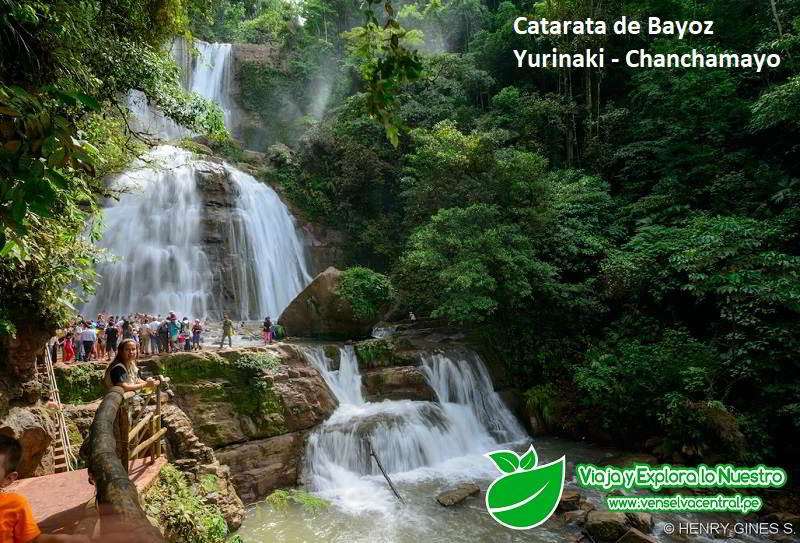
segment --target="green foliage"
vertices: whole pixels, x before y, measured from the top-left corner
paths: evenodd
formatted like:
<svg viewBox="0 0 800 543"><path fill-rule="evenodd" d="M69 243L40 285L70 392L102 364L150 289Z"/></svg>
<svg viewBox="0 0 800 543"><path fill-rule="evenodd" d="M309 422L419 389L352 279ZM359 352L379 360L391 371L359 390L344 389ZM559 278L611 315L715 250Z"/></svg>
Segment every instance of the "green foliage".
<svg viewBox="0 0 800 543"><path fill-rule="evenodd" d="M330 504L326 500L317 497L301 489L291 489L287 490L279 489L272 492L264 501L279 510L285 510L289 509L290 505L298 505L304 510L312 514L316 514L328 508Z"/></svg>
<svg viewBox="0 0 800 543"><path fill-rule="evenodd" d="M371 367L391 365L397 360L396 353L396 347L391 338L377 338L363 341L355 344L354 348L360 367Z"/></svg>
<svg viewBox="0 0 800 543"><path fill-rule="evenodd" d="M77 138L78 134L64 112L72 108L98 108L93 99L80 93L66 93L50 87L44 96L33 95L20 88L0 84L0 122L5 128L0 140L0 174L4 180L0 187L0 306L7 308L0 317L9 332L14 323L39 319L48 327L55 327L66 319L78 297L69 286L76 282L87 292L91 292L95 275L90 261L98 252L91 244L98 236L98 224L89 224L88 235L83 235L87 220L96 209L95 196L102 190L95 175L91 144Z"/></svg>
<svg viewBox="0 0 800 543"><path fill-rule="evenodd" d="M208 503L200 488L196 489L188 482L185 475L169 463L163 467L157 480L143 496L144 507L147 514L156 519L168 540L178 543L224 543L229 530L219 507Z"/></svg>
<svg viewBox="0 0 800 543"><path fill-rule="evenodd" d="M353 267L343 271L336 290L337 294L347 301L350 305L356 318L362 320L369 320L377 318L382 310L387 309L394 296L392 285L388 277L363 267Z"/></svg>
<svg viewBox="0 0 800 543"><path fill-rule="evenodd" d="M400 123L391 107L396 99L398 86L416 81L420 76L422 65L418 52L409 48L418 37L401 26L395 18L391 2L384 1L385 24L381 26L373 12L373 5L381 3L377 0L366 0L365 23L361 28L355 28L345 35L349 42L349 51L366 87L366 110L371 117L379 120L384 127L387 139L394 147L398 146Z"/></svg>
<svg viewBox="0 0 800 543"><path fill-rule="evenodd" d="M690 400L702 400L714 397L722 366L710 348L681 330L666 330L655 342L646 342L639 338L614 337L605 345L590 349L586 356L586 363L575 369L575 382L580 392L581 400L602 426L614 436L632 443L640 436L652 435L653 425L659 425L659 435L679 442L689 450L699 451L713 438L703 429L702 412L688 408Z"/></svg>
<svg viewBox="0 0 800 543"><path fill-rule="evenodd" d="M559 397L559 393L551 383L546 383L529 388L524 394L525 405L529 411L536 413L545 424L549 426L556 422L560 413Z"/></svg>
<svg viewBox="0 0 800 543"><path fill-rule="evenodd" d="M103 379L105 371L105 364L82 364L67 366L55 366L54 371L62 403L75 404L88 403L103 397L106 391Z"/></svg>
<svg viewBox="0 0 800 543"><path fill-rule="evenodd" d="M275 355L268 353L246 353L232 362L232 367L249 372L257 373L260 372L271 372L280 367L281 363L280 359Z"/></svg>

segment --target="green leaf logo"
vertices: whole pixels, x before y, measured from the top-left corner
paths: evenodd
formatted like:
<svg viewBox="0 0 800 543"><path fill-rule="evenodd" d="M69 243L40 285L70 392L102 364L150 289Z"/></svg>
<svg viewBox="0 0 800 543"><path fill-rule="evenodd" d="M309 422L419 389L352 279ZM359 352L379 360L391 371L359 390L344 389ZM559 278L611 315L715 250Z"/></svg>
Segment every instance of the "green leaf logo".
<svg viewBox="0 0 800 543"><path fill-rule="evenodd" d="M498 522L507 527L518 530L534 528L547 520L554 512L562 495L565 471L565 457L544 465L538 466L538 457L532 445L522 457L509 450L494 451L486 455L504 475L493 482L486 491L486 507L491 516Z"/></svg>

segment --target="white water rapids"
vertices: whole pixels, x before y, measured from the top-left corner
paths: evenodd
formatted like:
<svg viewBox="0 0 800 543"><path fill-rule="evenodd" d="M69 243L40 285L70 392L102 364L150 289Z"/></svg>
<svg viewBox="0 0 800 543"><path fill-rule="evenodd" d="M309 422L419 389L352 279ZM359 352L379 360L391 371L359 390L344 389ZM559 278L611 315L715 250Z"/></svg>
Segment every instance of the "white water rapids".
<svg viewBox="0 0 800 543"><path fill-rule="evenodd" d="M153 149L128 171L113 181L112 187L127 190L118 202L109 201L106 210L107 229L99 245L120 259L98 264L100 285L95 296L83 307L82 314L90 316L104 310L116 315L140 312L159 314L174 310L181 316L219 318L225 312L235 319L262 319L269 314L274 320L311 279L304 240L287 208L270 187L227 163L220 165L196 162L188 151L165 145ZM173 41L172 54L181 68L184 86L214 101L224 110L226 125L231 126L236 109L231 101L232 67L232 45L195 41L196 56L189 51L183 39ZM198 169L216 168L235 195L234 206L229 213L225 242L226 251L222 270L210 270L208 255L203 246L205 203L197 181ZM143 95L132 92L127 99L137 128L166 139L191 136L190 132L167 119L143 100ZM225 303L221 294L222 289L227 289Z"/></svg>
<svg viewBox="0 0 800 543"><path fill-rule="evenodd" d="M526 440L525 432L494 391L482 361L473 353L432 354L423 358L420 368L440 401L428 402L407 400L374 402L365 401L356 356L351 346L340 346L338 368L320 346L306 346L301 348L309 361L321 374L339 401L339 406L330 417L310 435L306 452L304 477L309 490L334 504L324 519L307 520L302 524L289 519L278 521L259 507L250 512L241 533L246 541L415 541L421 526L408 531L408 538L398 531L408 529L404 516L421 514L418 501L426 508L438 491L462 481L484 481L494 476L494 467L482 455L495 449L508 447L503 443ZM390 492L374 460L369 456L366 440L370 441L384 468L398 486L407 504L402 506Z"/></svg>

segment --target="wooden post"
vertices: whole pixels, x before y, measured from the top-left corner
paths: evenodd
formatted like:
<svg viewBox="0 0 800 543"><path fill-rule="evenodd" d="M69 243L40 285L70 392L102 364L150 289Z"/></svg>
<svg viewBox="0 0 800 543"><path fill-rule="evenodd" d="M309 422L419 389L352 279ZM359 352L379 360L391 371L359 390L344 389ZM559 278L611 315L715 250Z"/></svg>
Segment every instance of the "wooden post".
<svg viewBox="0 0 800 543"><path fill-rule="evenodd" d="M161 429L161 384L157 385L155 389L156 395L156 411L155 415L156 423L155 429L157 434ZM162 452L161 449L161 441L159 438L156 443L155 454L156 458L160 457Z"/></svg>
<svg viewBox="0 0 800 543"><path fill-rule="evenodd" d="M123 397L117 410L116 419L117 450L121 463L127 473L129 470L129 445L128 436L130 429L130 423L128 413L127 403Z"/></svg>

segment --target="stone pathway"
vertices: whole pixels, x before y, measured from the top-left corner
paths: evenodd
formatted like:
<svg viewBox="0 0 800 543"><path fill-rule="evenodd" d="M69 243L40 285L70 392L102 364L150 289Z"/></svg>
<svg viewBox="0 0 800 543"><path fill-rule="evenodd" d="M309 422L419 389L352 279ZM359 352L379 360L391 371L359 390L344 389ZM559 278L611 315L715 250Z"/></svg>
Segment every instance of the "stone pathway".
<svg viewBox="0 0 800 543"><path fill-rule="evenodd" d="M6 489L7 492L22 494L29 500L35 519L43 533L71 533L72 529L86 514L86 504L95 497L95 487L88 482L88 469L82 469L38 477L27 478L18 481ZM136 486L140 494L147 490L167 462L163 455L151 464L149 458L135 460L130 463L129 478Z"/></svg>

